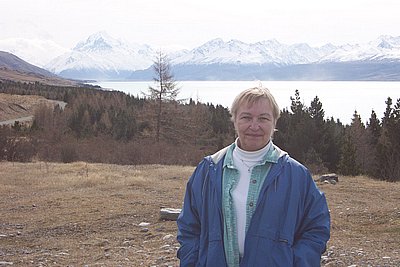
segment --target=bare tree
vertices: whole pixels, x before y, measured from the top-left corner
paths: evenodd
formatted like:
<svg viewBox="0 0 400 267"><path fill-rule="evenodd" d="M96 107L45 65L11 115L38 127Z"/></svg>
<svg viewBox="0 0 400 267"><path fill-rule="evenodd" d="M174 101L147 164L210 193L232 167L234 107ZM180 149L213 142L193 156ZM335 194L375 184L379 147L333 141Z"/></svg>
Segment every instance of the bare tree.
<svg viewBox="0 0 400 267"><path fill-rule="evenodd" d="M163 108L163 103L176 101L176 99L180 89L178 88L171 70L171 66L168 58L166 54L161 51L159 51L155 60L153 64L153 69L155 73L155 77L153 79L156 85L154 87L149 85L150 98L156 102L156 117L157 121L156 128L156 141L159 142L160 136L160 131L162 118Z"/></svg>

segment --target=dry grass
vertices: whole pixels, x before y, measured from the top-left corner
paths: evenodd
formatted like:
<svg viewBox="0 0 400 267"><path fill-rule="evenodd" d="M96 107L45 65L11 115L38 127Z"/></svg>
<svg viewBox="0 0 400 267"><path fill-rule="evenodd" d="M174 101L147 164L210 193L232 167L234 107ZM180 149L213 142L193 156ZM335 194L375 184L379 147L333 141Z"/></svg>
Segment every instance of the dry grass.
<svg viewBox="0 0 400 267"><path fill-rule="evenodd" d="M159 207L169 207L180 208L187 179L195 168L191 167L151 165L141 166L124 166L100 164L87 164L83 162L68 164L45 163L41 162L24 164L18 163L0 162L0 265L12 262L16 266L176 266L178 263L175 257L178 245L175 239L176 231L176 223L172 221L159 221ZM400 193L400 183L395 184L376 181L363 177L341 177L338 185L321 184L320 188L326 193L332 216L332 235L324 262L324 266L348 266L352 264L359 266L400 266ZM146 228L139 226L141 222L151 223Z"/></svg>
<svg viewBox="0 0 400 267"><path fill-rule="evenodd" d="M0 68L0 81L3 80L9 80L19 82L25 82L30 83L39 82L43 84L53 85L66 86L76 86L77 82L59 77L54 77L46 76L48 77L38 74L28 73L22 72L15 70L11 70L4 68Z"/></svg>
<svg viewBox="0 0 400 267"><path fill-rule="evenodd" d="M391 183L380 181L370 179L366 177L341 177L340 182L336 185L318 185L326 194L331 213L332 223L331 239L328 244L328 254L330 254L330 259L334 259L334 264L329 266L348 266L351 264L358 266L400 266L400 183Z"/></svg>
<svg viewBox="0 0 400 267"><path fill-rule="evenodd" d="M157 165L145 166L124 166L80 163L67 164L41 163L15 164L3 162L0 166L0 210L2 215L0 219L0 261L13 262L18 266L79 266L88 265L117 266L147 266L170 262L173 266L175 259L176 242L174 237L176 232L175 222L167 222L159 221L159 207L181 207L185 181L192 171L194 167L162 166ZM138 225L142 222L150 222L147 233Z"/></svg>

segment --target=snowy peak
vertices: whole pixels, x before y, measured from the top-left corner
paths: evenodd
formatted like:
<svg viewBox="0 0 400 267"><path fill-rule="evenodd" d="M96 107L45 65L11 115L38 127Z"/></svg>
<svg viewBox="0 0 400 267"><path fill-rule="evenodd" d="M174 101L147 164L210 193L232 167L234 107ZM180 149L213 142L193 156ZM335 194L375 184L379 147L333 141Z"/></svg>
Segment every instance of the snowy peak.
<svg viewBox="0 0 400 267"><path fill-rule="evenodd" d="M149 51L154 51L149 45L131 43L127 41L119 39L116 39L112 37L105 32L101 31L90 36L84 41L79 42L74 48L73 50L76 51L87 53L99 54L100 53L108 52L112 53L118 51L128 51L134 54L145 54Z"/></svg>
<svg viewBox="0 0 400 267"><path fill-rule="evenodd" d="M113 38L103 31L104 32L99 32L92 35L88 37L86 41L83 41L78 43L73 50L77 51L86 52L98 52L112 50L113 47L117 47L121 46L121 42L118 40Z"/></svg>
<svg viewBox="0 0 400 267"><path fill-rule="evenodd" d="M332 45L328 47L318 48L313 48L304 43L300 44L288 45L282 44L275 40L269 40L250 44L237 40L232 40L225 42L219 38L210 41L172 60L173 64L218 64L222 63L239 64L272 64L279 65L304 64L314 62L318 60L322 57L330 53L335 49Z"/></svg>
<svg viewBox="0 0 400 267"><path fill-rule="evenodd" d="M396 37L393 37L388 35L382 35L375 40L376 41L371 42L372 46L373 44L377 44L377 47L384 49L394 49L392 48L400 49L400 36Z"/></svg>
<svg viewBox="0 0 400 267"><path fill-rule="evenodd" d="M179 50L168 53L171 64L183 66L233 65L237 66L244 65L259 66L270 65L278 68L294 65L302 65L332 63L371 62L375 63L400 62L400 37L394 37L387 35L383 35L368 43L360 44L346 44L337 46L329 43L319 47L313 47L306 43L300 43L288 45L281 43L275 39L264 40L254 43L246 43L242 41L233 39L226 41L218 37L190 50ZM77 74L90 78L102 79L102 73L108 73L103 78L123 79L131 75L123 76L134 71L148 69L153 63L156 53L149 45L132 43L121 39L117 39L102 31L91 35L86 39L80 42L71 50L65 50L44 67L51 71L72 79ZM91 76L93 72L97 72L96 76ZM24 52L29 56L29 51ZM22 53L14 53L19 55Z"/></svg>
<svg viewBox="0 0 400 267"><path fill-rule="evenodd" d="M394 37L387 35L383 35L374 40L364 44L349 44L343 45L338 47L330 53L320 59L319 62L323 63L328 62L340 62L371 61L375 62L379 61L386 62L400 62L400 37Z"/></svg>
<svg viewBox="0 0 400 267"><path fill-rule="evenodd" d="M155 53L151 47L147 45L132 44L112 37L105 32L99 32L90 36L84 41L79 42L74 48L73 50L58 57L49 63L46 67L55 73L60 74L66 71L90 71L111 72L118 76L119 76L121 72L140 70L148 68L152 64Z"/></svg>

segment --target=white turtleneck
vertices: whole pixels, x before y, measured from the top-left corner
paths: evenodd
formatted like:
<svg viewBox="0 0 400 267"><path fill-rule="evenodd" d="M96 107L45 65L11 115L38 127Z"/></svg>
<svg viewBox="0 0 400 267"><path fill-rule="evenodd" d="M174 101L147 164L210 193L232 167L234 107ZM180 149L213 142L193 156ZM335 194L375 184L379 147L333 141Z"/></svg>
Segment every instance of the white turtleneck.
<svg viewBox="0 0 400 267"><path fill-rule="evenodd" d="M239 247L239 252L241 256L243 256L244 250L244 245L246 230L246 205L248 194L250 180L253 167L261 163L265 155L271 147L271 141L264 147L259 150L255 151L246 151L239 148L238 143L238 138L235 142L236 146L232 154L234 166L238 169L239 173L239 180L237 186L233 189L232 193L232 197L234 206L236 212L238 241Z"/></svg>

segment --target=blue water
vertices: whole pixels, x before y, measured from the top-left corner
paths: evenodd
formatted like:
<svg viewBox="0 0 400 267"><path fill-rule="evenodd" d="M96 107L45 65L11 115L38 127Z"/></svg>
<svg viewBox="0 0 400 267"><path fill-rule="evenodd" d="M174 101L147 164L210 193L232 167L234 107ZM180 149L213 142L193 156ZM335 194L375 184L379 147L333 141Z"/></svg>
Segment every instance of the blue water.
<svg viewBox="0 0 400 267"><path fill-rule="evenodd" d="M346 124L350 124L355 110L359 113L364 124L370 119L372 109L376 112L379 119L383 117L386 106L385 102L390 96L395 104L400 95L400 82L345 81L248 81L177 81L180 90L179 99L187 99L191 98L195 101L197 100L204 103L220 104L229 108L235 96L241 91L250 87L258 86L260 83L269 89L275 97L281 109L290 107L291 102L290 97L294 95L296 89L299 90L301 99L306 106L309 106L314 97L318 96L322 104L325 111L325 116L337 119ZM148 93L148 86L156 85L151 81L145 82L125 82L103 81L95 83L103 88L118 90L134 96L143 96L142 92Z"/></svg>

